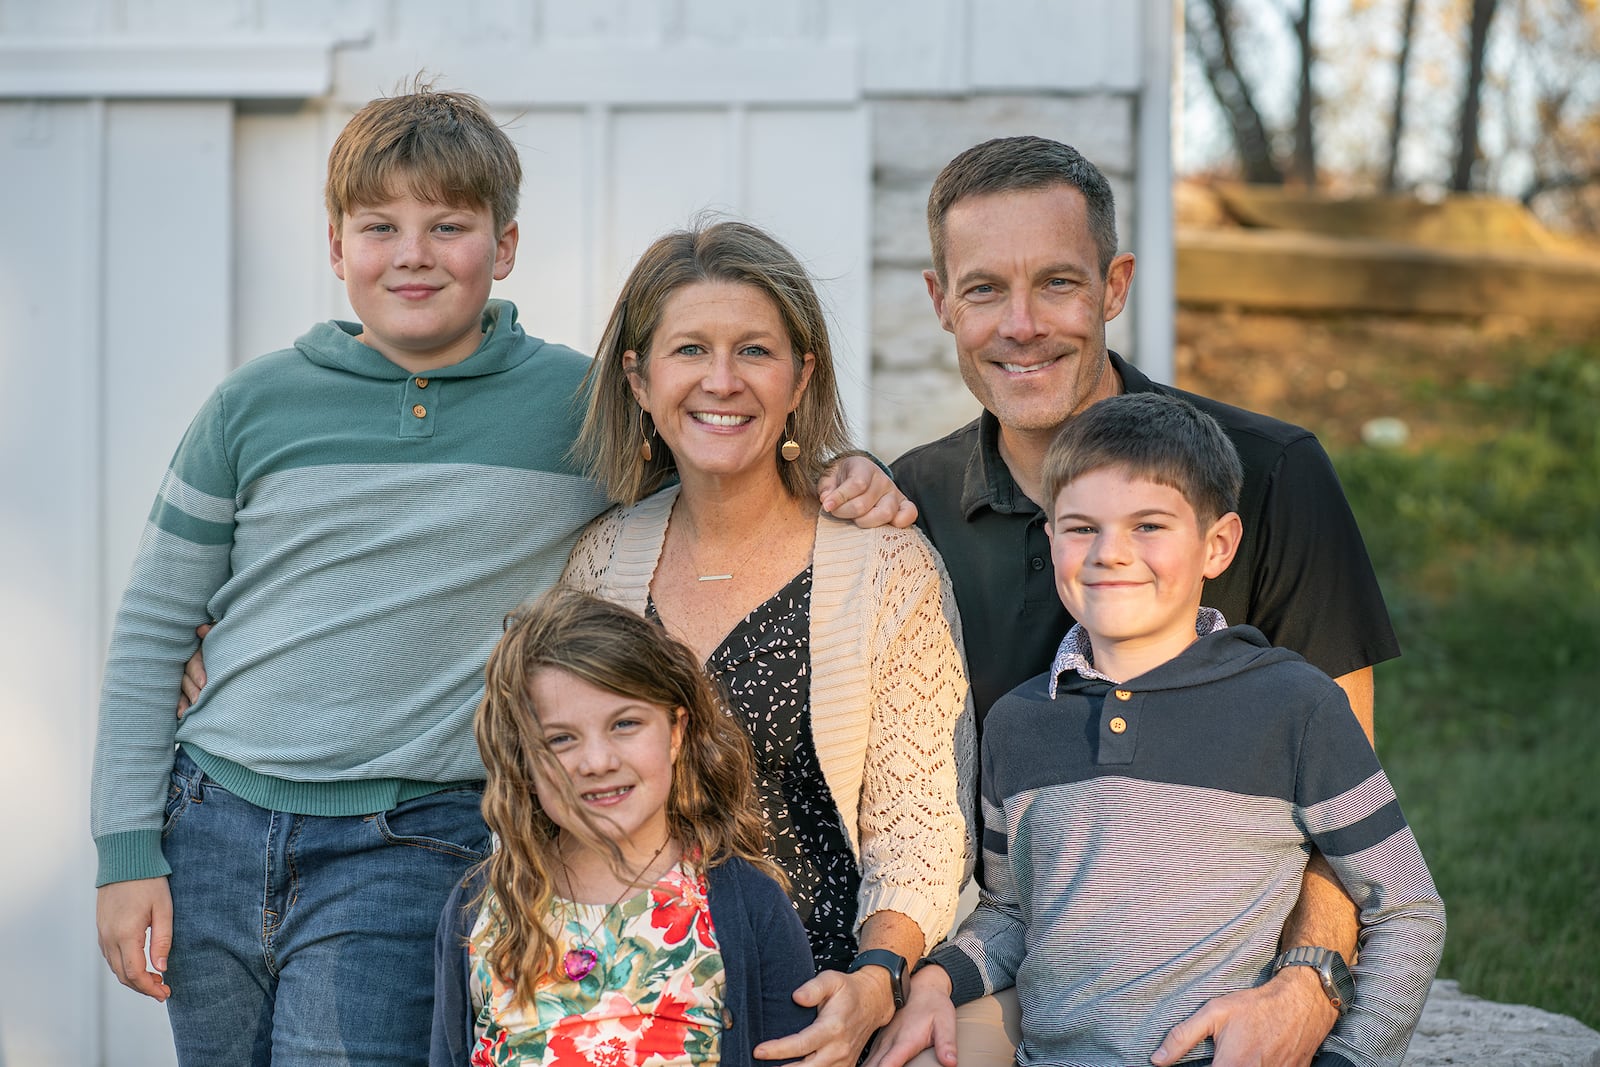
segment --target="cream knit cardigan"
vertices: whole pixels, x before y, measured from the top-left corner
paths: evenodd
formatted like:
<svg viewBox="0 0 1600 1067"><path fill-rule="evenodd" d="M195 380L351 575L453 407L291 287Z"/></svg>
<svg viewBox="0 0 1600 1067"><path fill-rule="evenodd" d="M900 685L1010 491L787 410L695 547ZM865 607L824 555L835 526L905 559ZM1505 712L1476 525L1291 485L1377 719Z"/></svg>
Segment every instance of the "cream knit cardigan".
<svg viewBox="0 0 1600 1067"><path fill-rule="evenodd" d="M810 627L812 741L862 875L856 928L878 910L899 912L920 925L928 950L944 937L952 922L963 877L970 872L975 727L960 644L960 623L949 581L940 560L918 530L864 529L820 514L814 543ZM678 488L674 486L595 519L579 538L562 581L643 613Z"/></svg>

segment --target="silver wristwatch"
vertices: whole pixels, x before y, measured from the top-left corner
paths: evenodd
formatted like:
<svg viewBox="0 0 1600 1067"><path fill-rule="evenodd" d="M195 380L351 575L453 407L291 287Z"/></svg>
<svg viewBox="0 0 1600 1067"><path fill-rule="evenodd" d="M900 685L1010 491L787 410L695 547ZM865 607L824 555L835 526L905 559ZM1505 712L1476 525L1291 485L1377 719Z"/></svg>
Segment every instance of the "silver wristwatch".
<svg viewBox="0 0 1600 1067"><path fill-rule="evenodd" d="M1341 1016L1345 1012L1353 999L1355 991L1354 980L1341 954L1331 949L1312 946L1303 946L1287 950L1276 957L1271 970L1274 976L1288 966L1307 966L1315 969L1325 994Z"/></svg>

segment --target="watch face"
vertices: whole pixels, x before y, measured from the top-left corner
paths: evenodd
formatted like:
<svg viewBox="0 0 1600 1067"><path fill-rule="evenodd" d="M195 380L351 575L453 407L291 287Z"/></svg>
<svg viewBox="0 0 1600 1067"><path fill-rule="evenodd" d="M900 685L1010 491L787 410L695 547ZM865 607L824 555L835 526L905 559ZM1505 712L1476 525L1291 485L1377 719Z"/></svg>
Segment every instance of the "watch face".
<svg viewBox="0 0 1600 1067"><path fill-rule="evenodd" d="M1314 969L1325 994L1342 1015L1354 997L1354 982L1341 954L1333 950L1319 947L1302 946L1287 951L1280 955L1274 966L1274 974L1287 966L1304 965Z"/></svg>

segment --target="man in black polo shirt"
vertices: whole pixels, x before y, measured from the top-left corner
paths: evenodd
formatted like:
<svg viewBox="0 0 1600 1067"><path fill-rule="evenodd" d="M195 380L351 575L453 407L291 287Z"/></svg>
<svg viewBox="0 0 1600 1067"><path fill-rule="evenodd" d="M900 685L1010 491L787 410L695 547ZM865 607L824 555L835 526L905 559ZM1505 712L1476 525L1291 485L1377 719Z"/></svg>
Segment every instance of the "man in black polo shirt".
<svg viewBox="0 0 1600 1067"><path fill-rule="evenodd" d="M1372 735L1372 665L1398 655L1398 646L1367 553L1328 457L1313 435L1301 428L1155 383L1105 347L1105 324L1123 310L1135 271L1132 254L1118 254L1112 192L1101 172L1071 147L1035 136L988 141L957 156L937 177L927 206L934 267L924 275L935 312L955 340L963 380L986 409L977 420L946 437L913 450L893 464L896 481L920 508L918 523L940 551L953 579L979 722L996 698L1047 668L1071 621L1056 593L1039 499L1041 460L1064 422L1099 399L1125 392L1156 391L1183 397L1217 419L1235 443L1246 470L1240 509L1245 535L1234 564L1207 587L1202 603L1220 609L1229 623L1253 624L1275 643L1298 651L1341 684L1370 739ZM1263 1063L1306 1064L1338 1016L1308 967L1294 966L1254 990L1219 998L1171 1034L1162 1052L1175 1056L1203 1036L1216 1036L1218 1064L1251 1050ZM1320 856L1315 856L1283 945L1331 946L1352 958L1357 925L1351 903Z"/></svg>

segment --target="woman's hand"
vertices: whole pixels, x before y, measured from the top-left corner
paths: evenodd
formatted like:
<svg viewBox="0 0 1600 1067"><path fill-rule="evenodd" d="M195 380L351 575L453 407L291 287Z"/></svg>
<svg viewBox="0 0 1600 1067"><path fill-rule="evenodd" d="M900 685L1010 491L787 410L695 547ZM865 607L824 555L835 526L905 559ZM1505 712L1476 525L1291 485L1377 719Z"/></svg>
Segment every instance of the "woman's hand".
<svg viewBox="0 0 1600 1067"><path fill-rule="evenodd" d="M797 989L792 997L797 1004L818 1009L817 1021L794 1035L761 1043L754 1051L756 1059L803 1059L804 1067L855 1067L871 1036L895 1015L894 997L888 972L882 966L868 965L855 972L823 971ZM920 958L924 945L922 930L909 917L886 909L870 915L859 931L860 949L883 948L912 961Z"/></svg>
<svg viewBox="0 0 1600 1067"><path fill-rule="evenodd" d="M208 623L197 627L196 634L202 643L185 664L177 706L176 716L180 721L188 709L197 701L202 690L206 684L206 678L202 653L203 640L214 626Z"/></svg>
<svg viewBox="0 0 1600 1067"><path fill-rule="evenodd" d="M755 1058L775 1060L802 1059L806 1067L854 1067L872 1034L888 1022L894 1015L893 997L886 974L879 967L867 967L854 973L825 970L798 988L792 996L797 1004L818 1009L817 1021L796 1034L762 1043L754 1051Z"/></svg>
<svg viewBox="0 0 1600 1067"><path fill-rule="evenodd" d="M917 515L916 505L903 494L891 479L873 460L861 453L849 453L837 459L823 474L817 486L821 508L827 513L866 529L888 525L906 529L915 522Z"/></svg>

